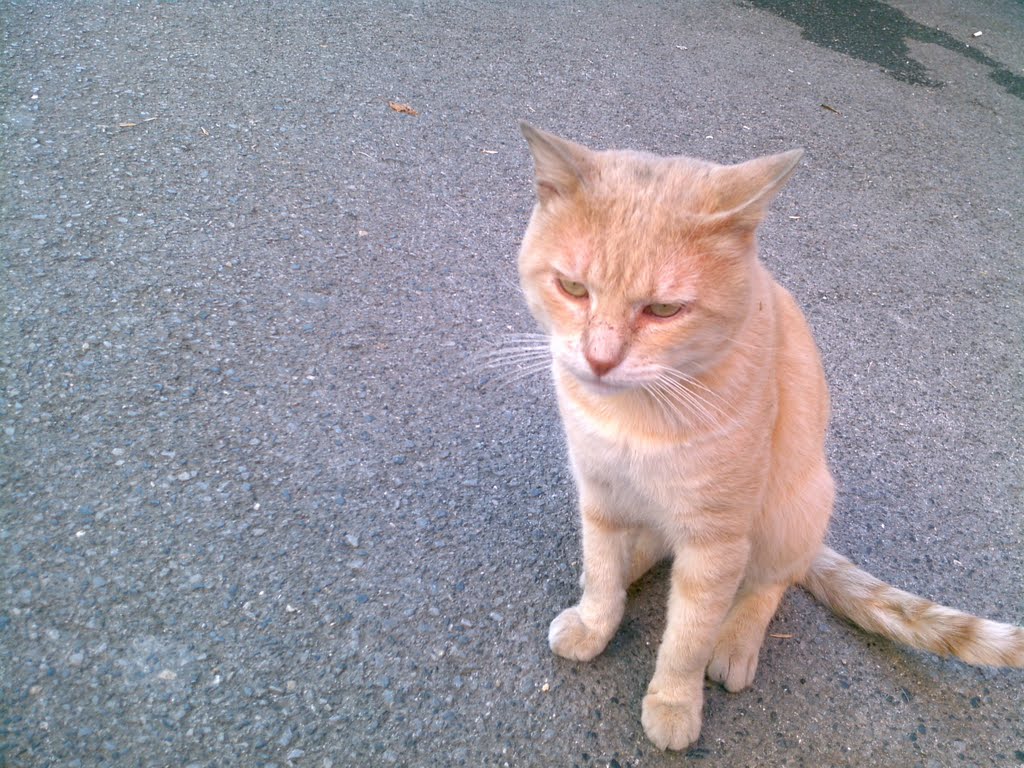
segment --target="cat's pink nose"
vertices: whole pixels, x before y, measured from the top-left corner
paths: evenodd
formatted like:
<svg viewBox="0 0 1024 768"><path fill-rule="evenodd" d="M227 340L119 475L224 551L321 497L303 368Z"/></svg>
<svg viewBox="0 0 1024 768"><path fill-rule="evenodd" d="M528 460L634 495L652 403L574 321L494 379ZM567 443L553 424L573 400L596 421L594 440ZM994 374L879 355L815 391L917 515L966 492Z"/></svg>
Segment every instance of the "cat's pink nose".
<svg viewBox="0 0 1024 768"><path fill-rule="evenodd" d="M621 359L616 358L596 356L589 351L585 353L585 358L594 374L599 377L603 376L617 366Z"/></svg>

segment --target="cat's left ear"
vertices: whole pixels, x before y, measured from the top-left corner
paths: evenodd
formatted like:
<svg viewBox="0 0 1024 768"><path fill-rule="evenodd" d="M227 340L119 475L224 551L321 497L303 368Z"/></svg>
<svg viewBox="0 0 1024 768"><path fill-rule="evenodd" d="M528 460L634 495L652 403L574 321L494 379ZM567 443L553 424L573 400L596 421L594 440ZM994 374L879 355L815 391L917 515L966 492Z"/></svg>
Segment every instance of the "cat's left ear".
<svg viewBox="0 0 1024 768"><path fill-rule="evenodd" d="M756 227L764 217L769 204L781 190L794 172L803 153L802 148L760 158L731 166L721 166L715 170L715 218L728 219L741 226Z"/></svg>
<svg viewBox="0 0 1024 768"><path fill-rule="evenodd" d="M590 165L592 152L585 147L538 129L523 121L520 125L521 130L529 145L534 159L537 195L542 205L555 199L569 197L585 185L585 181Z"/></svg>

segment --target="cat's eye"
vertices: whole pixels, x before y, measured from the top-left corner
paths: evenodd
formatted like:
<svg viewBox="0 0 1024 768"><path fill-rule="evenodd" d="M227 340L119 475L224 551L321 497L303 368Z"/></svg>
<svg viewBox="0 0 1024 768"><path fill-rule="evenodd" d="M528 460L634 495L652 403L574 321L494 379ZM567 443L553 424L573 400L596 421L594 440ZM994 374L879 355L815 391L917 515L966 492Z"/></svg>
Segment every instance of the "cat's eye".
<svg viewBox="0 0 1024 768"><path fill-rule="evenodd" d="M645 306L644 313L660 318L668 318L676 315L683 309L683 304L663 303L656 303Z"/></svg>
<svg viewBox="0 0 1024 768"><path fill-rule="evenodd" d="M558 282L562 290L569 295L575 298L583 298L587 296L588 292L585 286L581 283L562 278L558 278Z"/></svg>

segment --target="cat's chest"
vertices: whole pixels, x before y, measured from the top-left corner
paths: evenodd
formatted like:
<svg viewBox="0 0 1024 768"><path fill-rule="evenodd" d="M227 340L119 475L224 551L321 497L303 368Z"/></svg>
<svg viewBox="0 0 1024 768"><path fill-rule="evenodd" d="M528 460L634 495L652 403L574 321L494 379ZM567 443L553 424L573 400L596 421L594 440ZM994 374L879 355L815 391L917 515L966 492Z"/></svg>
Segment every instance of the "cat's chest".
<svg viewBox="0 0 1024 768"><path fill-rule="evenodd" d="M569 422L566 426L573 469L582 491L602 507L606 513L630 525L655 525L668 516L689 515L704 506L703 501L713 486L711 474L702 458L701 444L697 443L657 441L623 434L605 434L589 425Z"/></svg>

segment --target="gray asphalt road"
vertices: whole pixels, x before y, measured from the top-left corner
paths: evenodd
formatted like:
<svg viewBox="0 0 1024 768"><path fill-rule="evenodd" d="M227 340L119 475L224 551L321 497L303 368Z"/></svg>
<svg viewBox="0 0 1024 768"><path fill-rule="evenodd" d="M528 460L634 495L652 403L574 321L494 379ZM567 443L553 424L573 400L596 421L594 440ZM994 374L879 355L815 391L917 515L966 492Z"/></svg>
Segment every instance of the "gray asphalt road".
<svg viewBox="0 0 1024 768"><path fill-rule="evenodd" d="M643 736L638 713L663 622L664 568L634 588L624 625L605 655L585 666L554 658L546 647L547 622L576 597L579 563L574 501L550 387L543 376L491 387L472 356L503 333L533 330L515 287L514 255L532 203L530 158L515 126L521 117L589 144L692 154L727 162L802 145L806 158L763 230L764 259L804 305L823 349L835 403L830 451L841 494L829 542L887 581L1002 621L1023 623L1024 232L1024 8L1013 0L827 4L767 2L621 3L120 3L90 3L7 2L1 9L0 257L3 261L0 651L3 728L0 762L13 766L670 766L1012 766L1024 762L1022 672L980 670L899 649L840 623L803 593L791 592L771 629L754 689L734 696L709 685L703 736L687 756L658 753Z"/></svg>

